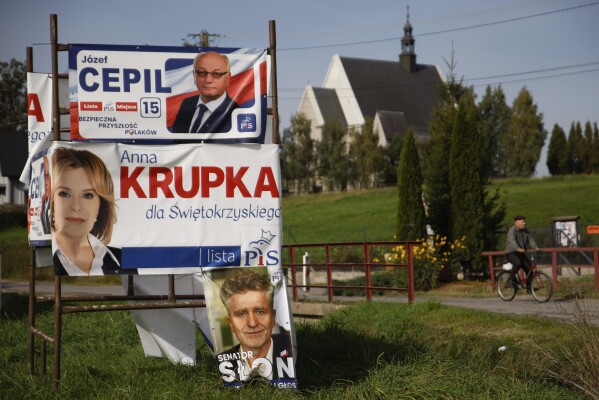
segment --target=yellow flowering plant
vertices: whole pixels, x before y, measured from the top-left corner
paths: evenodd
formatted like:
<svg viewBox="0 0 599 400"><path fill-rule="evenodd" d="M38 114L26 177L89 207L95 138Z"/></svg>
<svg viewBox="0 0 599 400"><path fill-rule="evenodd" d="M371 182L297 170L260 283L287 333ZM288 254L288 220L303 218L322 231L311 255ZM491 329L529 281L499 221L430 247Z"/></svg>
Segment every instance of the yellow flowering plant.
<svg viewBox="0 0 599 400"><path fill-rule="evenodd" d="M414 280L415 290L429 290L438 286L440 275L448 276L453 278L460 269L461 263L464 259L466 254L466 249L464 243L464 237L451 241L444 236L436 235L434 237L418 240L416 245L413 248ZM403 245L398 245L380 255L374 257L372 262L383 264L402 264L407 263L407 246ZM407 272L405 268L397 268L393 266L386 267L387 272L395 276L394 280L396 284L403 286L407 284Z"/></svg>

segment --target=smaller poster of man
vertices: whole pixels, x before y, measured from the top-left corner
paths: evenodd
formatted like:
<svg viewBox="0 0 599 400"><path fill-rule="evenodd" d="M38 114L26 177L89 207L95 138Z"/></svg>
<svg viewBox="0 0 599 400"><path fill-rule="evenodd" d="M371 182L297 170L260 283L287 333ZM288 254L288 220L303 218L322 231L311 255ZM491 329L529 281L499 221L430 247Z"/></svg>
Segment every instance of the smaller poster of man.
<svg viewBox="0 0 599 400"><path fill-rule="evenodd" d="M265 267L246 267L210 270L204 274L204 288L212 337L210 338L218 368L225 386L240 386L254 379L260 379L268 381L274 386L281 388L296 388L295 353L293 324L290 315L284 276L281 270L271 270Z"/></svg>

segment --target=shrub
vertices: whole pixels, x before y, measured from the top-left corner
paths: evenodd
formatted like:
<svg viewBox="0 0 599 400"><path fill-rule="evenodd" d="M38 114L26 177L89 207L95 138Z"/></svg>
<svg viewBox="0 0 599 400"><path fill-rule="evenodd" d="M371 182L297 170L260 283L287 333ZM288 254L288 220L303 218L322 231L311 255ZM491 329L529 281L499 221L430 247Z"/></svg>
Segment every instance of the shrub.
<svg viewBox="0 0 599 400"><path fill-rule="evenodd" d="M413 252L414 276L414 285L416 290L429 290L438 287L439 283L439 278L441 271L448 270L449 275L454 276L461 269L461 263L465 257L466 251L464 244L464 238L450 242L443 236L436 235L432 240L427 240L423 239L418 241L418 245L414 247ZM373 258L373 262L378 263L391 263L396 264L403 263L407 263L407 250L406 246L401 245L393 248L391 252L382 255L382 260L378 257ZM401 284L407 277L405 270L390 267L398 277L393 280Z"/></svg>
<svg viewBox="0 0 599 400"><path fill-rule="evenodd" d="M9 204L0 206L0 229L5 229L15 227L27 227L27 207L24 205L11 205Z"/></svg>

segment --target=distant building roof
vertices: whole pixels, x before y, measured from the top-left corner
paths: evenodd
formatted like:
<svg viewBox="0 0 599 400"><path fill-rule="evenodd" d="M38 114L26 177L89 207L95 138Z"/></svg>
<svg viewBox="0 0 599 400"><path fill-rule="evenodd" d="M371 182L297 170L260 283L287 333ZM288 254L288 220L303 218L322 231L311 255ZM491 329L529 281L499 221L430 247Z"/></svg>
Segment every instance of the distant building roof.
<svg viewBox="0 0 599 400"><path fill-rule="evenodd" d="M372 118L379 135L379 143L383 145L388 143L397 135L403 135L410 126L418 140L425 140L430 136L428 129L434 108L441 102L440 86L445 82L441 71L436 65L417 64L416 60L415 45L408 9L408 15L402 40L402 50L397 61L362 59L335 55L332 59L323 86L319 88L307 86L298 110L311 120L311 134L313 139L321 140L323 123L335 118L347 127L360 127L367 118Z"/></svg>
<svg viewBox="0 0 599 400"><path fill-rule="evenodd" d="M430 65L417 64L415 70L411 72L407 70L397 61L386 61L339 57L363 115L374 118L377 111L399 111L403 113L408 124L414 128L427 130L427 125L430 120L432 108L440 101L439 89L442 79L436 66Z"/></svg>
<svg viewBox="0 0 599 400"><path fill-rule="evenodd" d="M337 95L335 89L321 88L313 88L314 95L322 116L325 121L337 119L343 129L347 128L347 122L345 119L342 108Z"/></svg>

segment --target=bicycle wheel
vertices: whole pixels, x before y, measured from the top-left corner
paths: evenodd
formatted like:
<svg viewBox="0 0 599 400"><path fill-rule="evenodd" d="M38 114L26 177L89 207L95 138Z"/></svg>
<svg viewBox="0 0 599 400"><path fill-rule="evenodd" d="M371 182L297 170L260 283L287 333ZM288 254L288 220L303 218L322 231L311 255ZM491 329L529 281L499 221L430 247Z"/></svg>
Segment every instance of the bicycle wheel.
<svg viewBox="0 0 599 400"><path fill-rule="evenodd" d="M501 299L505 301L511 301L515 297L517 290L514 284L513 280L510 279L510 272L506 271L502 271L498 276L496 281L497 289L498 294Z"/></svg>
<svg viewBox="0 0 599 400"><path fill-rule="evenodd" d="M551 298L553 290L553 284L549 276L545 272L536 271L533 281L532 288L532 293L537 302L542 303L547 302Z"/></svg>

